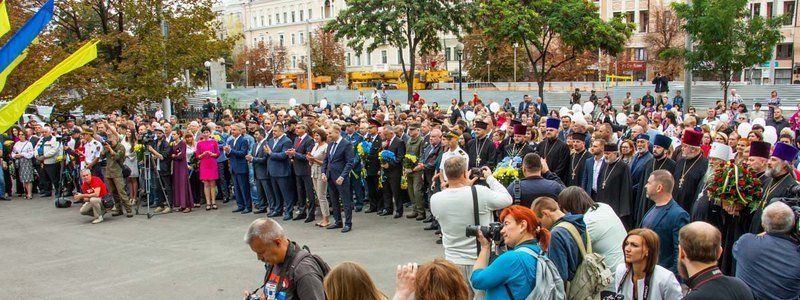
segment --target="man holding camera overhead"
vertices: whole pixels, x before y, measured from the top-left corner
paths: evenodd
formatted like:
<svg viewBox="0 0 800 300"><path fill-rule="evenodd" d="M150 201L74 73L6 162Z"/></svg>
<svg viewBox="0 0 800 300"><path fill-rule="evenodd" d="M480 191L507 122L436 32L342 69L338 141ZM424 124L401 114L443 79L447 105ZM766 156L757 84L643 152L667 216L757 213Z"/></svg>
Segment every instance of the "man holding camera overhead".
<svg viewBox="0 0 800 300"><path fill-rule="evenodd" d="M470 178L467 171L467 160L460 156L451 156L444 161L444 172L447 179L447 187L432 196L430 202L431 212L439 222L443 237L443 244L445 251L445 258L457 265L465 278L469 280L473 267L478 255L479 247L475 237L466 237L466 226L471 225L480 225L485 226L492 222L492 212L506 207L512 204L512 197L501 183L492 176L491 170L486 166L481 169L481 175ZM477 180L485 180L488 187L474 184ZM478 298L483 298L479 294Z"/></svg>

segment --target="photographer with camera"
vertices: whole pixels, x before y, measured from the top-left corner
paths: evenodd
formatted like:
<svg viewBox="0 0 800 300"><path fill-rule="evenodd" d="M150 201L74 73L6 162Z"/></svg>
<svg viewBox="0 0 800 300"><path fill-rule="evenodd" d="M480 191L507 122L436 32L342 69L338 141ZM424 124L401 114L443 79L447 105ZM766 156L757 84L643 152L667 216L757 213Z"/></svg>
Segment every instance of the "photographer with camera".
<svg viewBox="0 0 800 300"><path fill-rule="evenodd" d="M101 155L107 162L105 169L106 179L107 186L115 201L115 206L118 210L111 215L118 216L123 214L123 208L127 213L126 217L130 218L133 217L133 212L129 198L126 191L125 177L123 173L125 158L125 147L120 143L118 135L110 134L107 142L103 142L103 149Z"/></svg>
<svg viewBox="0 0 800 300"><path fill-rule="evenodd" d="M41 192L43 197L51 197L54 190L57 198L60 194L60 185L59 181L60 165L57 159L62 153L62 147L58 138L52 135L52 130L49 126L43 128L42 132L43 136L38 142L36 146L36 152L35 159L42 163L42 174L40 174L40 179L42 182L42 190Z"/></svg>
<svg viewBox="0 0 800 300"><path fill-rule="evenodd" d="M283 229L277 222L269 218L259 218L251 223L244 239L259 260L265 263L266 272L263 285L253 292L244 291L244 299L250 300L257 299L312 300L318 299L322 300L326 299L323 284L323 280L331 268L318 256L311 254L306 248L302 248L285 236ZM257 291L262 290L261 296Z"/></svg>
<svg viewBox="0 0 800 300"><path fill-rule="evenodd" d="M781 201L777 201L764 208L761 219L765 233L756 235L751 233L743 234L733 246L733 254L736 261L736 277L742 280L751 288L756 299L800 299L800 252L798 252L798 240L791 236L792 231L797 229L797 215L792 207Z"/></svg>
<svg viewBox="0 0 800 300"><path fill-rule="evenodd" d="M156 201L155 205L157 208L153 211L157 214L164 214L172 212L169 196L171 193L171 161L170 154L171 148L165 138L164 128L160 126L154 127L155 135L155 140L149 139L146 145L146 150L151 153L152 165L151 172L155 187L153 196Z"/></svg>
<svg viewBox="0 0 800 300"><path fill-rule="evenodd" d="M559 282L561 286L556 289L563 295L563 281L558 277L552 277L548 279L559 278L553 282L538 286L535 284L547 278L536 278L537 273L551 271L551 275L558 276L554 266L548 259L542 256L549 244L550 234L546 228L541 227L537 218L530 208L518 205L513 205L504 209L500 215L500 222L499 226L480 227L477 231L478 239L481 245L481 251L474 266L470 282L475 289L485 290L487 299L525 299L536 288L541 288L534 294L544 299L550 298L543 294ZM492 241L496 242L503 241L509 250L490 262L489 257L491 250ZM500 228L499 232L494 228Z"/></svg>
<svg viewBox="0 0 800 300"><path fill-rule="evenodd" d="M475 238L466 235L465 228L469 225L478 225L485 226L492 222L492 212L506 207L512 204L512 197L501 183L492 176L491 170L486 166L481 169L481 176L468 177L467 168L467 160L460 156L453 156L444 161L444 172L447 179L447 188L433 195L430 202L431 212L439 222L443 236L443 244L445 251L445 258L457 265L466 280L470 278L480 247ZM477 180L485 180L489 187L474 184ZM477 298L482 299L483 297L480 292Z"/></svg>
<svg viewBox="0 0 800 300"><path fill-rule="evenodd" d="M95 217L91 224L97 224L103 222L103 217L106 208L103 205L102 200L108 193L106 186L102 179L92 175L90 170L84 168L80 173L82 181L81 192L74 195L73 198L76 202L85 202L80 209L80 213L83 215L89 215Z"/></svg>

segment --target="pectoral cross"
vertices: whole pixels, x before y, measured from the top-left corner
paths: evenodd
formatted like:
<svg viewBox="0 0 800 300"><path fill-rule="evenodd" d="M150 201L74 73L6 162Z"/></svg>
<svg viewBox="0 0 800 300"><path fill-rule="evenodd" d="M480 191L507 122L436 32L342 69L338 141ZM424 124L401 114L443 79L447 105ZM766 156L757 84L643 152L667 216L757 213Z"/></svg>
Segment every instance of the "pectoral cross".
<svg viewBox="0 0 800 300"><path fill-rule="evenodd" d="M604 191L606 187L606 183L605 180L602 184L602 185L601 187Z"/></svg>
<svg viewBox="0 0 800 300"><path fill-rule="evenodd" d="M682 188L682 185L684 181L684 180L683 176L682 178L680 178L678 187L680 188L678 189Z"/></svg>
<svg viewBox="0 0 800 300"><path fill-rule="evenodd" d="M572 179L575 179L576 175L576 174L573 170L572 175Z"/></svg>
<svg viewBox="0 0 800 300"><path fill-rule="evenodd" d="M480 166L480 165L481 160L479 156L477 159L476 157L476 165Z"/></svg>

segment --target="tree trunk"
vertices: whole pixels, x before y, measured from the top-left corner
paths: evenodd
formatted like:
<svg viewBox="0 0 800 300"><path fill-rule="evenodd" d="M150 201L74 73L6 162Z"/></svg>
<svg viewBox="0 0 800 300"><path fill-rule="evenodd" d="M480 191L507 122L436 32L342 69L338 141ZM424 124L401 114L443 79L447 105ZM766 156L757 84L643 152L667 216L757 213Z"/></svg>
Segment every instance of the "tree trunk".
<svg viewBox="0 0 800 300"><path fill-rule="evenodd" d="M415 64L416 66L414 49L410 49L410 59L409 66L410 64L410 69L408 73L403 75L406 75L407 87L407 103L411 103L413 96L414 90L414 86Z"/></svg>

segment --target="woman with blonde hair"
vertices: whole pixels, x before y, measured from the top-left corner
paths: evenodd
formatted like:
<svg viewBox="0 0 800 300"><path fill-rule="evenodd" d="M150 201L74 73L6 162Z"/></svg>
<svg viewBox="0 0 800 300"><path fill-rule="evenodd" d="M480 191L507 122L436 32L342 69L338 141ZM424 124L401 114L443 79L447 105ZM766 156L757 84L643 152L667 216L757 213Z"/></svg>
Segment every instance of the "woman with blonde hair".
<svg viewBox="0 0 800 300"><path fill-rule="evenodd" d="M408 264L404 266L398 266L396 274L396 289L393 300L404 300L411 299L413 294L413 300L439 300L443 299L454 300L465 300L470 299L470 288L458 267L452 263L442 258L436 258L431 262L421 266L414 264Z"/></svg>
<svg viewBox="0 0 800 300"><path fill-rule="evenodd" d="M387 299L377 287L365 269L359 264L352 262L343 262L334 268L328 273L323 282L326 298L329 300L383 300Z"/></svg>

